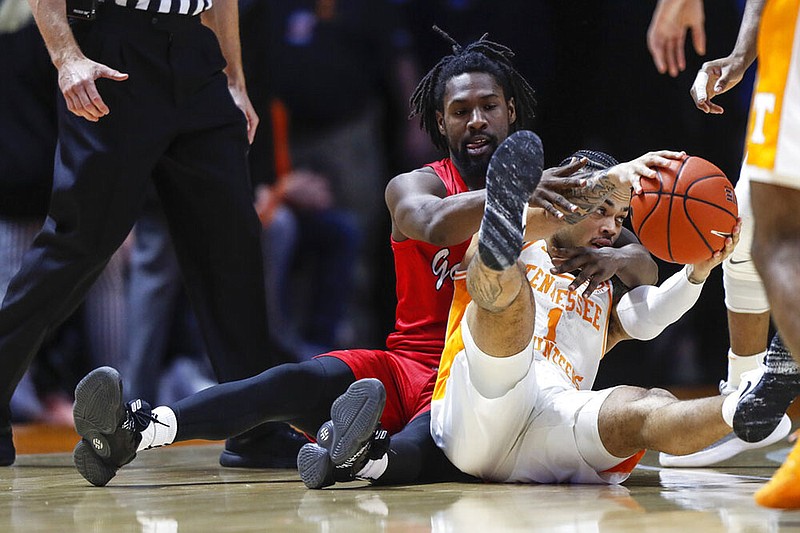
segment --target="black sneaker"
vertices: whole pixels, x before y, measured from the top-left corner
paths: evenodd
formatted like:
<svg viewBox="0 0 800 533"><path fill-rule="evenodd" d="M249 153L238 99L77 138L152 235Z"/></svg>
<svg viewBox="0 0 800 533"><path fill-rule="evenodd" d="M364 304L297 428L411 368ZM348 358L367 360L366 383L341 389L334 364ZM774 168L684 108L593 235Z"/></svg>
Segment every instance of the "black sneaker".
<svg viewBox="0 0 800 533"><path fill-rule="evenodd" d="M297 457L297 465L301 478L308 488L321 488L332 485L337 481L351 481L357 478L355 474L362 469L369 459L380 459L389 449L389 433L377 427L385 405L386 395L382 382L373 378L366 378L351 384L347 391L334 402L331 411L331 420L322 425L318 431L316 444L309 443L302 447Z"/></svg>
<svg viewBox="0 0 800 533"><path fill-rule="evenodd" d="M487 172L486 183L486 205L479 233L479 252L482 260L490 269L503 270L514 264L520 253L524 232L524 219L525 207L539 182L543 171L543 150L541 141L535 133L527 130L522 130L512 134L503 141L492 156Z"/></svg>
<svg viewBox="0 0 800 533"><path fill-rule="evenodd" d="M773 338L764 360L765 370L759 381L743 383L733 418L733 429L738 437L747 442L755 442L762 441L775 431L792 401L800 394L800 369L777 333Z"/></svg>
<svg viewBox="0 0 800 533"><path fill-rule="evenodd" d="M78 383L75 392L75 402L73 410L76 431L82 438L73 451L74 462L80 474L93 485L104 486L113 478L119 468L135 459L137 447L141 441L141 433L153 419L149 404L139 399L126 403L122 403L122 383L118 372L110 367L101 367L91 372Z"/></svg>
<svg viewBox="0 0 800 533"><path fill-rule="evenodd" d="M221 453L219 461L221 466L225 467L271 469L296 469L296 459L301 447L310 441L305 435L296 431L284 423L267 423L234 438L227 439L224 451Z"/></svg>

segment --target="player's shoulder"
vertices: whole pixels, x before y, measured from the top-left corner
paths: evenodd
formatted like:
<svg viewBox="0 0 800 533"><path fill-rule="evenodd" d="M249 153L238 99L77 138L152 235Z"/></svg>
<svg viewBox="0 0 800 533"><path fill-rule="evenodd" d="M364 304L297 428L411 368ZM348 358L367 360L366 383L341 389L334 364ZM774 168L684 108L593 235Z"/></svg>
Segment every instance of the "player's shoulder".
<svg viewBox="0 0 800 533"><path fill-rule="evenodd" d="M446 188L434 169L428 166L425 166L411 171L399 174L390 180L387 186L387 194L402 192L414 192L435 194L440 195L444 192L446 195Z"/></svg>
<svg viewBox="0 0 800 533"><path fill-rule="evenodd" d="M426 165L410 171L399 174L392 179L419 179L434 178L438 179L438 175L433 167Z"/></svg>

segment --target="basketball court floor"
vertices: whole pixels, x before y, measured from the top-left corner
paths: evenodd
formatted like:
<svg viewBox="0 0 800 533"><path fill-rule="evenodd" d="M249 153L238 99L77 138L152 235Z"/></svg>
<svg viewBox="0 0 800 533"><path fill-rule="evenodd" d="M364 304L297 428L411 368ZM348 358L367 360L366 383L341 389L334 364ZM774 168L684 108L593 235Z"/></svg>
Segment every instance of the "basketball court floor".
<svg viewBox="0 0 800 533"><path fill-rule="evenodd" d="M800 512L782 512L760 508L752 501L752 493L767 481L790 447L784 441L765 450L749 451L715 469L663 469L657 466L657 455L649 453L623 486L513 485L473 483L448 483L414 486L372 488L363 483L348 483L317 491L306 490L295 471L226 469L217 465L221 444L172 447L144 452L105 488L92 487L73 470L70 453L22 454L13 467L0 469L0 532L138 532L145 533L278 531L283 532L489 532L504 531L589 532L711 532L764 533L780 531L800 531Z"/></svg>

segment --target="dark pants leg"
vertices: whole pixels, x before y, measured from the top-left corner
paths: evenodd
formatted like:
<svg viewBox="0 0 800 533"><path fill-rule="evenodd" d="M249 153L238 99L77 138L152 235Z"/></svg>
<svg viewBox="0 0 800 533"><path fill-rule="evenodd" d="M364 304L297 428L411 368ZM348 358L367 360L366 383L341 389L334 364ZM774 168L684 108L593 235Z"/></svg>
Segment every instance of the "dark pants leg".
<svg viewBox="0 0 800 533"><path fill-rule="evenodd" d="M473 478L461 472L447 459L442 450L437 447L430 434L430 410L417 416L402 430L391 437L388 466L386 472L374 483L383 485L394 484L426 483L452 481L465 481Z"/></svg>
<svg viewBox="0 0 800 533"><path fill-rule="evenodd" d="M179 299L183 286L177 261L160 204L155 198L155 189L148 198L142 215L134 227L135 237L130 259L128 304L128 351L126 365L120 369L123 378L125 399L142 398L152 402L157 401L159 382L165 365L170 335L174 329Z"/></svg>
<svg viewBox="0 0 800 533"><path fill-rule="evenodd" d="M143 201L144 184L156 160L158 151L153 141L131 146L129 150L117 150L121 140L112 130L125 129L124 112L120 107L118 116L109 115L96 124L67 113L62 99L60 105L60 138L56 156L54 183L50 211L42 229L23 259L21 268L10 284L0 311L0 409L5 409L16 386L47 333L61 323L77 308L111 256L124 240L133 225ZM0 414L0 423L8 421L8 412Z"/></svg>
<svg viewBox="0 0 800 533"><path fill-rule="evenodd" d="M315 434L320 425L330 419L330 409L333 401L346 391L355 380L353 373L345 363L334 357L322 357L300 363L289 363L272 368L254 377L213 386L169 406L176 413L178 424L177 441L193 439L204 439L219 440L241 434L265 422L289 422L310 434Z"/></svg>

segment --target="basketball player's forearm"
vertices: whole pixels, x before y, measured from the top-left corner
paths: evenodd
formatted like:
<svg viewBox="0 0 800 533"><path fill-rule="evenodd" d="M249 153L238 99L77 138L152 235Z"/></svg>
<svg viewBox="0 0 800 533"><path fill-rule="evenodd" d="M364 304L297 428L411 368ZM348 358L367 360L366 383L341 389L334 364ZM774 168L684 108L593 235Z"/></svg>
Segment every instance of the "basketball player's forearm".
<svg viewBox="0 0 800 533"><path fill-rule="evenodd" d="M757 54L757 43L758 31L761 17L766 0L748 0L746 4L736 43L731 54L742 58L746 68L750 66L756 58Z"/></svg>
<svg viewBox="0 0 800 533"><path fill-rule="evenodd" d="M483 214L485 202L485 190L466 192L418 205L416 209L407 212L405 216L398 219L398 224L402 232L408 237L439 246L450 246L459 244L469 239L478 232Z"/></svg>

